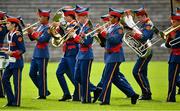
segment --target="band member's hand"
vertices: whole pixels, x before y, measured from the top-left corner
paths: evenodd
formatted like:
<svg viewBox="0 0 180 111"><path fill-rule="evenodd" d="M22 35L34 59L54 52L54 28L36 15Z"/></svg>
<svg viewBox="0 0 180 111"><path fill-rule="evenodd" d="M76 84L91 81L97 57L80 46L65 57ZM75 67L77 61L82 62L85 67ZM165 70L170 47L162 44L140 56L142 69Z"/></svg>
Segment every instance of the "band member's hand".
<svg viewBox="0 0 180 111"><path fill-rule="evenodd" d="M160 47L165 48L167 48L165 44L166 43L162 43Z"/></svg>
<svg viewBox="0 0 180 111"><path fill-rule="evenodd" d="M60 23L58 22L52 22L51 25L53 27L59 27Z"/></svg>
<svg viewBox="0 0 180 111"><path fill-rule="evenodd" d="M10 56L12 56L12 51L7 51L4 53Z"/></svg>
<svg viewBox="0 0 180 111"><path fill-rule="evenodd" d="M96 30L98 27L99 29L95 32L99 33L103 31L104 30L103 26L102 28L99 28L100 26L98 23L96 26Z"/></svg>
<svg viewBox="0 0 180 111"><path fill-rule="evenodd" d="M80 33L81 38L84 38L85 37L85 33L83 32Z"/></svg>
<svg viewBox="0 0 180 111"><path fill-rule="evenodd" d="M74 38L72 37L76 34L73 32L71 32L68 34L69 38Z"/></svg>
<svg viewBox="0 0 180 111"><path fill-rule="evenodd" d="M27 29L28 34L31 34L33 31L34 33L34 31L33 27ZM29 24L25 25L28 27L31 25Z"/></svg>
<svg viewBox="0 0 180 111"><path fill-rule="evenodd" d="M134 33L133 36L133 38L137 39L137 40L141 38L141 34L137 33Z"/></svg>
<svg viewBox="0 0 180 111"><path fill-rule="evenodd" d="M3 24L2 20L0 20L0 24Z"/></svg>
<svg viewBox="0 0 180 111"><path fill-rule="evenodd" d="M67 28L67 34L69 32L70 33L74 33L75 30L72 28Z"/></svg>

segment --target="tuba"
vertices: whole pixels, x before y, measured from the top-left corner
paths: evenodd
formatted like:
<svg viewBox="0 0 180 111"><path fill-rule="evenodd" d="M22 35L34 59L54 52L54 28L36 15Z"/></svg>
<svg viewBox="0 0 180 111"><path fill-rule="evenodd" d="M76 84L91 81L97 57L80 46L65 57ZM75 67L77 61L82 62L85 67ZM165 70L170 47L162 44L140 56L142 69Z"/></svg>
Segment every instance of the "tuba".
<svg viewBox="0 0 180 111"><path fill-rule="evenodd" d="M132 15L128 14L126 14L123 19L127 26L131 28L133 31L131 31L126 32L123 37L123 41L139 56L145 58L143 57L148 57L146 56L150 55L151 51L151 48L152 44L150 40L147 40L146 43L143 44L141 41L137 40L133 37L132 36L133 32L134 31L135 32L142 35L142 33L137 25L140 22L135 23L133 20L133 19Z"/></svg>
<svg viewBox="0 0 180 111"><path fill-rule="evenodd" d="M62 39L63 41L62 35L64 35L64 29L66 28L67 24L65 20L64 19L64 15L62 11L62 9L65 7L61 7L63 8L57 10L52 20L54 22L60 22L61 26L59 28L60 32L60 34L57 30L58 27L54 26L51 25L50 27L50 31L52 38L51 42L54 47L59 47L61 45Z"/></svg>
<svg viewBox="0 0 180 111"><path fill-rule="evenodd" d="M51 42L54 47L59 47L60 45L61 40L62 42L62 38L61 34L58 33L60 32L58 32L56 27L51 26L50 28L50 32L52 36L52 38ZM60 30L62 31L63 34L64 32L64 31L60 26Z"/></svg>

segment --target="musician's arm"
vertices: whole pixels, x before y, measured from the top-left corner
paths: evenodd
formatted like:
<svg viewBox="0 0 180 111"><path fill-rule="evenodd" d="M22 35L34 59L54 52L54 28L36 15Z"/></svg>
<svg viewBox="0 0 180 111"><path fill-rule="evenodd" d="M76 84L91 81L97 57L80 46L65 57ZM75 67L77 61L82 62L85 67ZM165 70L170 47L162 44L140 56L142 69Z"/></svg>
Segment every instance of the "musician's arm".
<svg viewBox="0 0 180 111"><path fill-rule="evenodd" d="M44 32L33 32L32 34L28 34L28 35L31 41L32 39L32 41L35 40L42 43L45 42L49 42L50 38L51 40L51 36L50 32L49 27L46 28L42 31Z"/></svg>
<svg viewBox="0 0 180 111"><path fill-rule="evenodd" d="M141 32L143 33L142 36L141 40L143 41L147 41L147 40L152 38L153 36L153 32L154 34L153 30L146 30L146 29Z"/></svg>
<svg viewBox="0 0 180 111"><path fill-rule="evenodd" d="M32 41L36 40L32 37L32 34L28 34L29 39Z"/></svg>
<svg viewBox="0 0 180 111"><path fill-rule="evenodd" d="M105 45L106 39L102 37L102 36L99 32L98 35L97 35L101 42L100 45L101 47L105 47Z"/></svg>

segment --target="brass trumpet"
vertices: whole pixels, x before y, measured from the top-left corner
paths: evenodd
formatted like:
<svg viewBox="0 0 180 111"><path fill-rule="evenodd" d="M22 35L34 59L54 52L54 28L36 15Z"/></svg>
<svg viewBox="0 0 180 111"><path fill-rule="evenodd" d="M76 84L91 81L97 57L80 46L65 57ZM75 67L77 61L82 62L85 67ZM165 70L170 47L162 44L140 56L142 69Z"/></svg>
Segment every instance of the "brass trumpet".
<svg viewBox="0 0 180 111"><path fill-rule="evenodd" d="M27 31L28 29L33 27L37 25L38 23L39 25L39 21L27 27L22 30L23 34L24 35L28 33Z"/></svg>
<svg viewBox="0 0 180 111"><path fill-rule="evenodd" d="M62 41L60 42L60 46L61 45L71 38L72 36L71 32L72 34L72 30L73 32L74 34L78 29L78 27L79 23L76 23L75 26L74 26L62 37ZM73 30L74 30L75 31L73 31Z"/></svg>
<svg viewBox="0 0 180 111"><path fill-rule="evenodd" d="M106 23L97 28L90 32L86 34L85 33L85 38L87 38L87 36L92 35L94 35L95 32L101 28L102 28L109 24L111 22L106 22ZM91 36L94 37L96 36Z"/></svg>

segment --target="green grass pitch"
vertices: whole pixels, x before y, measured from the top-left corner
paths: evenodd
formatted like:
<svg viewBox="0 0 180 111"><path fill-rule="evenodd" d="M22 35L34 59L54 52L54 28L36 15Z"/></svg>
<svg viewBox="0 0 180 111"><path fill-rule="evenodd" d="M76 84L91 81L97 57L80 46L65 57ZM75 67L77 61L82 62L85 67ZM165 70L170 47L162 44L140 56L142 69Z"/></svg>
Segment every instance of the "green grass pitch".
<svg viewBox="0 0 180 111"><path fill-rule="evenodd" d="M149 101L138 101L136 105L131 105L130 103L130 99L127 99L125 95L119 90L114 86L112 87L111 100L111 105L105 106L100 106L97 101L97 103L93 104L82 104L78 102L73 102L69 101L65 102L58 102L58 100L62 95L62 91L58 83L56 76L56 71L58 64L59 63L49 63L48 68L48 87L51 92L51 95L45 100L37 100L38 93L36 88L33 84L29 77L29 72L30 64L26 63L23 71L22 84L22 93L21 106L20 108L6 107L1 107L2 106L6 104L6 99L0 99L0 105L0 110L18 110L16 111L23 110L180 110L180 95L177 95L176 98L177 102L175 103L167 103L166 101L168 86L168 76L167 72L168 70L168 66L167 62L152 62L149 64L148 71L148 75L151 87L153 100ZM123 73L132 86L135 91L141 95L141 91L132 74L132 69L134 65L134 62L126 62L122 64L121 63L120 69ZM102 71L104 67L104 63L100 62L93 62L93 64L91 72L91 82L96 85L99 81L101 77ZM70 91L73 92L74 89L72 83L67 79L69 86Z"/></svg>

